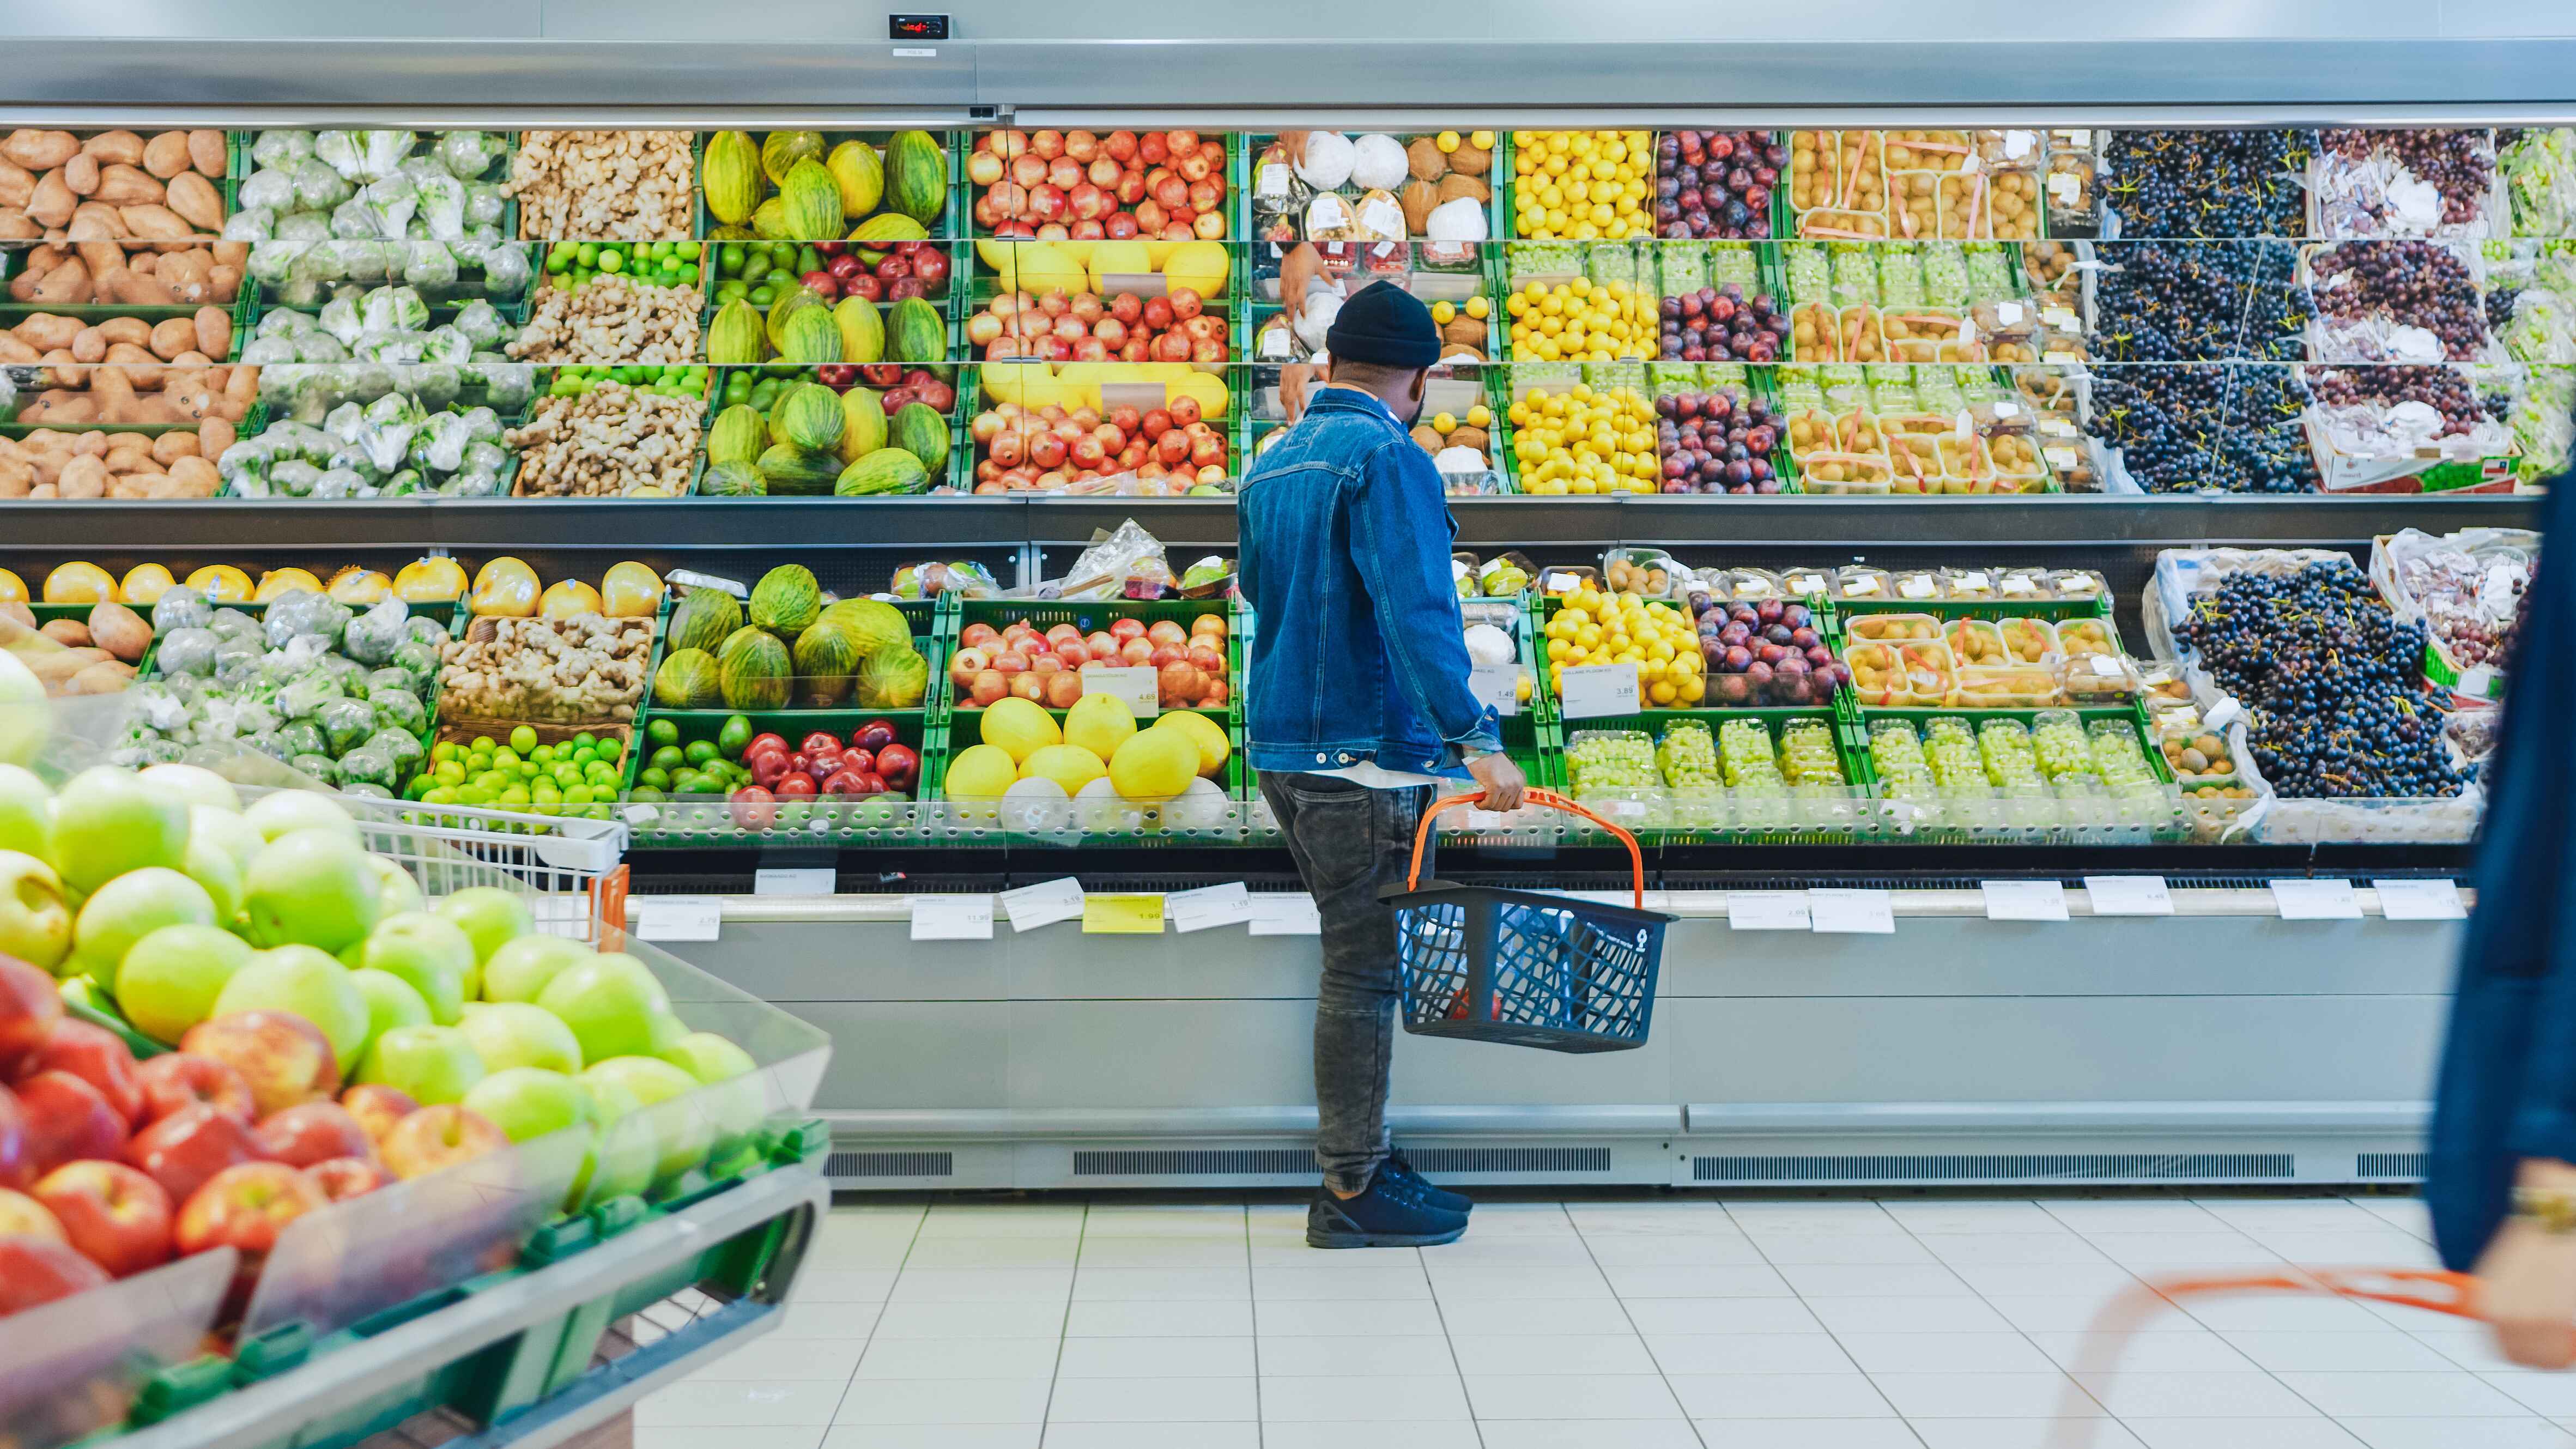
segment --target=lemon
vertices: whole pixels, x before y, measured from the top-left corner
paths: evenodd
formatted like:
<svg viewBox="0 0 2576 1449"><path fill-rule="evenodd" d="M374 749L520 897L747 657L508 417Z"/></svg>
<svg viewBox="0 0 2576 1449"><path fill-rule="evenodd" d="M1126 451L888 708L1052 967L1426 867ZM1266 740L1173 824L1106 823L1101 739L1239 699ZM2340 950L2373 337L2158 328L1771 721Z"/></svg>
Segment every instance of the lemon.
<svg viewBox="0 0 2576 1449"><path fill-rule="evenodd" d="M1444 154L1454 153L1461 144L1461 137L1456 131L1444 130L1435 137L1435 147Z"/></svg>
<svg viewBox="0 0 2576 1449"><path fill-rule="evenodd" d="M1483 295L1470 297L1464 309L1469 317L1481 320L1487 317L1491 311L1490 303Z"/></svg>
<svg viewBox="0 0 2576 1449"><path fill-rule="evenodd" d="M1495 142L1495 132L1483 130L1472 131L1469 139L1472 144L1481 149L1491 149Z"/></svg>
<svg viewBox="0 0 2576 1449"><path fill-rule="evenodd" d="M1444 411L1433 418L1431 424L1435 432L1445 435L1453 431L1458 425L1458 419L1452 414Z"/></svg>

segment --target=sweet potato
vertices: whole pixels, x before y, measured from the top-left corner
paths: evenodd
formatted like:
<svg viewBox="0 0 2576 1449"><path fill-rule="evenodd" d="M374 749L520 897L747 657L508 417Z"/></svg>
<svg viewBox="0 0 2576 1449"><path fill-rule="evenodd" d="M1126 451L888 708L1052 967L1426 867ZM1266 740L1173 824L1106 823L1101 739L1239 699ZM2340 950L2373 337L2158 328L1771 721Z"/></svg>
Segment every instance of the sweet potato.
<svg viewBox="0 0 2576 1449"><path fill-rule="evenodd" d="M24 241L35 240L43 236L43 230L20 210L0 205L0 241Z"/></svg>
<svg viewBox="0 0 2576 1449"><path fill-rule="evenodd" d="M249 247L248 242L234 241L216 241L210 248L215 265L239 268L246 266Z"/></svg>
<svg viewBox="0 0 2576 1449"><path fill-rule="evenodd" d="M108 474L103 460L82 455L66 464L56 482L63 498L98 498L104 495Z"/></svg>
<svg viewBox="0 0 2576 1449"><path fill-rule="evenodd" d="M227 174L228 160L225 133L219 130L198 129L186 133L186 144L191 164L196 171L210 178L221 178Z"/></svg>
<svg viewBox="0 0 2576 1449"><path fill-rule="evenodd" d="M86 625L77 620L57 619L46 622L38 630L43 636L66 648L83 648L92 647L92 638Z"/></svg>
<svg viewBox="0 0 2576 1449"><path fill-rule="evenodd" d="M226 360L230 356L232 340L232 322L228 313L220 307L203 306L194 314L193 329L196 349L212 360Z"/></svg>
<svg viewBox="0 0 2576 1449"><path fill-rule="evenodd" d="M198 434L185 431L176 431L163 434L153 441L150 451L152 459L165 469L181 458L198 456L201 440Z"/></svg>
<svg viewBox="0 0 2576 1449"><path fill-rule="evenodd" d="M134 165L112 164L102 167L94 194L97 200L120 209L162 204L166 195L164 185Z"/></svg>
<svg viewBox="0 0 2576 1449"><path fill-rule="evenodd" d="M75 242L100 240L121 241L129 239L132 234L118 208L96 200L80 202L67 228L67 237Z"/></svg>
<svg viewBox="0 0 2576 1449"><path fill-rule="evenodd" d="M6 160L0 160L0 207L24 208L32 197L37 178L35 173Z"/></svg>
<svg viewBox="0 0 2576 1449"><path fill-rule="evenodd" d="M34 485L35 480L33 459L22 450L0 450L0 498L24 498Z"/></svg>
<svg viewBox="0 0 2576 1449"><path fill-rule="evenodd" d="M11 331L22 340L42 351L49 351L69 346L71 339L85 326L77 318L57 314L34 313L18 323Z"/></svg>
<svg viewBox="0 0 2576 1449"><path fill-rule="evenodd" d="M128 262L123 250L113 240L84 238L76 243L75 250L95 281L104 287L111 272L127 269Z"/></svg>
<svg viewBox="0 0 2576 1449"><path fill-rule="evenodd" d="M33 347L12 333L0 332L0 364L17 365L31 365L37 362L41 354Z"/></svg>
<svg viewBox="0 0 2576 1449"><path fill-rule="evenodd" d="M87 364L98 363L106 359L110 343L102 331L94 326L84 328L73 336L71 347L72 356L76 362Z"/></svg>
<svg viewBox="0 0 2576 1449"><path fill-rule="evenodd" d="M169 361L196 345L199 323L186 318L170 318L153 325L149 342L149 350L162 361Z"/></svg>
<svg viewBox="0 0 2576 1449"><path fill-rule="evenodd" d="M152 176L167 182L189 169L192 165L188 133L181 131L168 131L157 134L144 144L141 160L142 168Z"/></svg>
<svg viewBox="0 0 2576 1449"><path fill-rule="evenodd" d="M205 418L197 430L197 455L209 462L219 460L235 441L236 431L232 421L219 416Z"/></svg>
<svg viewBox="0 0 2576 1449"><path fill-rule="evenodd" d="M112 422L129 420L114 415L118 408L131 406L134 401L135 385L128 368L121 366L102 366L91 371L89 382L90 397L100 410L99 420Z"/></svg>
<svg viewBox="0 0 2576 1449"><path fill-rule="evenodd" d="M120 129L102 132L81 143L81 152L103 163L116 163L130 166L139 165L145 158L147 149L142 137L133 131Z"/></svg>
<svg viewBox="0 0 2576 1449"><path fill-rule="evenodd" d="M211 181L192 172L183 172L167 184L165 205L203 231L219 232L225 220L222 199Z"/></svg>
<svg viewBox="0 0 2576 1449"><path fill-rule="evenodd" d="M136 317L115 317L96 325L96 329L111 343L123 342L141 346L149 346L153 324Z"/></svg>
<svg viewBox="0 0 2576 1449"><path fill-rule="evenodd" d="M79 201L58 170L40 176L25 212L31 219L47 227L59 227L69 222Z"/></svg>
<svg viewBox="0 0 2576 1449"><path fill-rule="evenodd" d="M44 275L27 299L41 305L79 305L88 302L93 295L91 280L84 264L76 259L62 263Z"/></svg>
<svg viewBox="0 0 2576 1449"><path fill-rule="evenodd" d="M116 274L111 290L113 301L134 305L178 305L178 299L158 278L128 269Z"/></svg>
<svg viewBox="0 0 2576 1449"><path fill-rule="evenodd" d="M151 439L141 434L117 434L103 461L111 474L125 473L148 467L159 468L152 458Z"/></svg>
<svg viewBox="0 0 2576 1449"><path fill-rule="evenodd" d="M153 204L119 206L118 212L130 234L147 240L184 239L194 234L188 221L165 206Z"/></svg>
<svg viewBox="0 0 2576 1449"><path fill-rule="evenodd" d="M60 166L82 151L81 143L67 131L49 131L21 128L0 139L0 156L32 172L40 173Z"/></svg>
<svg viewBox="0 0 2576 1449"><path fill-rule="evenodd" d="M66 185L76 196L89 197L97 192L102 182L102 172L98 161L86 155L80 155L66 163L61 172Z"/></svg>
<svg viewBox="0 0 2576 1449"><path fill-rule="evenodd" d="M209 254L201 250L162 256L152 278L184 303L203 303L210 299L212 292L212 264Z"/></svg>
<svg viewBox="0 0 2576 1449"><path fill-rule="evenodd" d="M215 496L221 489L221 477L214 463L203 457L181 457L169 466L168 476L174 486L183 491L175 496L207 498Z"/></svg>
<svg viewBox="0 0 2576 1449"><path fill-rule="evenodd" d="M237 299L243 275L242 266L217 263L210 275L211 297L215 302L229 304Z"/></svg>

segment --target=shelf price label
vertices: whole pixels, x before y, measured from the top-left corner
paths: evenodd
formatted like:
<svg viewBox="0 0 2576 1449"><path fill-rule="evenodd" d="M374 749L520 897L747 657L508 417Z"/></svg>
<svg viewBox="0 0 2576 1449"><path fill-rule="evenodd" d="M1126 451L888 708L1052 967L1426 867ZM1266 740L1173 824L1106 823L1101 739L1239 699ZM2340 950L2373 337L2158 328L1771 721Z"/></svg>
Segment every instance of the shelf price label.
<svg viewBox="0 0 2576 1449"><path fill-rule="evenodd" d="M1250 898L1249 934L1253 936L1320 936L1320 911L1311 895L1303 892L1283 892L1258 894Z"/></svg>
<svg viewBox="0 0 2576 1449"><path fill-rule="evenodd" d="M715 941L720 937L721 901L715 896L651 896L637 898L636 937L641 940L678 942Z"/></svg>
<svg viewBox="0 0 2576 1449"><path fill-rule="evenodd" d="M1728 891L1726 898L1726 911L1730 929L1736 931L1809 931L1814 929L1808 893L1803 891Z"/></svg>
<svg viewBox="0 0 2576 1449"><path fill-rule="evenodd" d="M1084 694L1099 693L1122 699L1138 719L1152 719L1159 715L1158 671L1150 667L1139 666L1117 667L1086 663L1080 670Z"/></svg>
<svg viewBox="0 0 2576 1449"><path fill-rule="evenodd" d="M2093 916L2170 916L2174 914L2174 905L2166 880L2160 876L2102 876L2086 875L2084 881Z"/></svg>
<svg viewBox="0 0 2576 1449"><path fill-rule="evenodd" d="M1119 894L1115 895L1087 895L1083 901L1082 929L1085 934L1160 934L1164 931L1165 913L1164 897L1152 894Z"/></svg>
<svg viewBox="0 0 2576 1449"><path fill-rule="evenodd" d="M1252 919L1252 906L1246 885L1238 881L1168 894L1164 899L1166 913L1175 931L1184 934L1221 926L1249 923Z"/></svg>
<svg viewBox="0 0 2576 1449"><path fill-rule="evenodd" d="M2288 920L2360 919L2364 916L2355 889L2348 879L2274 879L2270 883L2279 917Z"/></svg>
<svg viewBox="0 0 2576 1449"><path fill-rule="evenodd" d="M2382 916L2389 920L2459 920L2467 918L2467 912L2456 883L2448 879L2393 879L2376 879L2372 883L2378 895Z"/></svg>
<svg viewBox="0 0 2576 1449"><path fill-rule="evenodd" d="M1807 892L1813 932L1833 934L1893 934L1895 930L1891 894L1885 890L1816 888Z"/></svg>
<svg viewBox="0 0 2576 1449"><path fill-rule="evenodd" d="M1494 708L1499 716L1509 717L1518 715L1522 711L1517 694L1522 668L1517 663L1497 664L1479 664L1471 666L1470 690L1478 703Z"/></svg>
<svg viewBox="0 0 2576 1449"><path fill-rule="evenodd" d="M1560 676L1560 694L1563 713L1568 719L1631 714L1642 709L1639 671L1633 663L1565 667Z"/></svg>
<svg viewBox="0 0 2576 1449"><path fill-rule="evenodd" d="M982 893L917 895L911 899L910 939L914 941L967 940L990 941L994 935L994 895Z"/></svg>
<svg viewBox="0 0 2576 1449"><path fill-rule="evenodd" d="M1050 924L1082 918L1084 911L1084 894L1077 878L1065 877L999 893L999 900L1015 932L1028 932Z"/></svg>
<svg viewBox="0 0 2576 1449"><path fill-rule="evenodd" d="M754 892L756 896L797 897L828 896L836 894L837 884L836 870L830 866L809 868L760 868L755 871Z"/></svg>
<svg viewBox="0 0 2576 1449"><path fill-rule="evenodd" d="M1987 920L1996 921L2062 922L2070 919L2062 883L2054 880L1989 880L1981 883Z"/></svg>

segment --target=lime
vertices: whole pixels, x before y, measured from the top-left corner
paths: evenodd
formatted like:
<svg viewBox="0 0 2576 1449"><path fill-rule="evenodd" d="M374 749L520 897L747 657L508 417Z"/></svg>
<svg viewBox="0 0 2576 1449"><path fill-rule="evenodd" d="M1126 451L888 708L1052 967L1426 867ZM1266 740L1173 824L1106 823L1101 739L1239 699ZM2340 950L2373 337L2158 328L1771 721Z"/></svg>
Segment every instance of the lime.
<svg viewBox="0 0 2576 1449"><path fill-rule="evenodd" d="M671 788L673 777L668 770L660 768L648 768L640 772L638 779L639 789L646 788L666 791Z"/></svg>
<svg viewBox="0 0 2576 1449"><path fill-rule="evenodd" d="M656 746L674 744L678 743L678 731L675 723L667 719L654 719L649 722L646 728L646 737L648 742Z"/></svg>
<svg viewBox="0 0 2576 1449"><path fill-rule="evenodd" d="M512 749L521 755L526 755L536 748L538 741L537 733L533 727L526 725L519 725L511 731L509 743Z"/></svg>

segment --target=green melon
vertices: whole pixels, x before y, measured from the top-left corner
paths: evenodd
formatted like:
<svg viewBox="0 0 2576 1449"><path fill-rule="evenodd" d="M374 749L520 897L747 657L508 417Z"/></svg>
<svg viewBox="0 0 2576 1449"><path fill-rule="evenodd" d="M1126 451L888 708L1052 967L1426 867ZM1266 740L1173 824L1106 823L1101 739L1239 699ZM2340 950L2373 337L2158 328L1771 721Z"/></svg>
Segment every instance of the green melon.
<svg viewBox="0 0 2576 1449"><path fill-rule="evenodd" d="M743 622L742 606L731 594L719 589L694 589L683 596L675 606L670 625L667 646L674 651L694 649L713 653Z"/></svg>
<svg viewBox="0 0 2576 1449"><path fill-rule="evenodd" d="M794 636L814 623L822 608L819 586L811 570L799 564L787 564L770 569L753 587L748 615L753 626L783 636Z"/></svg>
<svg viewBox="0 0 2576 1449"><path fill-rule="evenodd" d="M806 160L820 161L825 153L825 140L819 131L780 130L769 133L762 141L759 156L762 172L770 184L781 185L797 163Z"/></svg>
<svg viewBox="0 0 2576 1449"><path fill-rule="evenodd" d="M718 665L714 657L702 649L688 648L673 651L664 660L653 679L653 702L657 707L667 709L700 709L714 707L720 698L720 681Z"/></svg>
<svg viewBox="0 0 2576 1449"><path fill-rule="evenodd" d="M818 625L829 626L850 640L855 655L862 659L896 645L910 647L913 637L911 625L900 610L880 600L862 598L838 601L826 608L818 620Z"/></svg>
<svg viewBox="0 0 2576 1449"><path fill-rule="evenodd" d="M818 383L794 383L773 404L769 415L768 436L771 442L791 444L804 449L820 451L836 450L844 431L844 414L839 395Z"/></svg>
<svg viewBox="0 0 2576 1449"><path fill-rule="evenodd" d="M792 227L783 197L772 195L761 202L756 208L751 219L750 226L755 236L763 240L792 240Z"/></svg>
<svg viewBox="0 0 2576 1449"><path fill-rule="evenodd" d="M900 212L887 211L868 218L850 232L848 237L861 261L872 268L892 254L887 248L867 243L928 240L928 234L920 222Z"/></svg>
<svg viewBox="0 0 2576 1449"><path fill-rule="evenodd" d="M698 492L703 496L719 497L738 496L763 496L767 491L765 480L754 463L747 461L711 462L700 482Z"/></svg>
<svg viewBox="0 0 2576 1449"><path fill-rule="evenodd" d="M789 496L819 496L829 493L837 480L842 465L836 454L802 449L790 444L776 444L764 450L755 463L770 494Z"/></svg>
<svg viewBox="0 0 2576 1449"><path fill-rule="evenodd" d="M780 183L780 193L793 234L791 239L807 241L834 240L842 231L841 189L830 171L818 160L802 159L796 162Z"/></svg>
<svg viewBox="0 0 2576 1449"><path fill-rule="evenodd" d="M705 335L705 350L710 363L724 365L757 363L763 359L763 330L760 314L747 302L737 297L720 308L710 322Z"/></svg>
<svg viewBox="0 0 2576 1449"><path fill-rule="evenodd" d="M780 357L784 361L801 365L828 365L840 363L843 357L842 335L831 314L818 306L800 311L789 319L778 342Z"/></svg>
<svg viewBox="0 0 2576 1449"><path fill-rule="evenodd" d="M927 470L916 456L897 448L885 446L851 464L838 475L833 490L837 496L849 497L923 493L929 485Z"/></svg>
<svg viewBox="0 0 2576 1449"><path fill-rule="evenodd" d="M909 130L896 133L889 141L883 163L884 203L891 209L927 226L940 216L946 199L948 168L943 146L926 131Z"/></svg>
<svg viewBox="0 0 2576 1449"><path fill-rule="evenodd" d="M792 654L794 672L793 691L799 707L826 708L838 703L851 689L851 677L861 657L848 634L830 625L819 622L798 635Z"/></svg>
<svg viewBox="0 0 2576 1449"><path fill-rule="evenodd" d="M733 463L749 464L755 460L764 446L763 421L759 412L748 404L734 404L719 413L707 432L706 451L710 465Z"/></svg>
<svg viewBox="0 0 2576 1449"><path fill-rule="evenodd" d="M905 298L893 303L887 328L888 360L900 362L935 363L946 359L947 327L936 308L922 298Z"/></svg>
<svg viewBox="0 0 2576 1449"><path fill-rule="evenodd" d="M726 130L709 137L701 167L701 179L709 212L721 223L739 224L748 220L759 203L765 178L760 168L759 149L746 132Z"/></svg>
<svg viewBox="0 0 2576 1449"><path fill-rule="evenodd" d="M774 710L784 707L788 697L791 662L787 646L772 634L748 625L728 638L716 655L721 703L725 708L737 710Z"/></svg>
<svg viewBox="0 0 2576 1449"><path fill-rule="evenodd" d="M764 320L765 335L772 349L780 349L787 324L804 311L827 306L821 297L800 285L779 296L769 307Z"/></svg>
<svg viewBox="0 0 2576 1449"><path fill-rule="evenodd" d="M911 454L918 459L927 476L934 481L945 477L950 447L949 423L945 417L925 403L913 402L900 407L889 425L887 444Z"/></svg>
<svg viewBox="0 0 2576 1449"><path fill-rule="evenodd" d="M855 386L840 396L844 426L837 452L842 464L852 463L883 446L888 442L889 425L878 394L868 388Z"/></svg>
<svg viewBox="0 0 2576 1449"><path fill-rule="evenodd" d="M855 680L857 704L867 709L907 709L919 707L927 691L928 677L927 660L908 643L876 651L861 663Z"/></svg>
<svg viewBox="0 0 2576 1449"><path fill-rule="evenodd" d="M842 336L843 362L855 365L878 363L884 356L885 329L883 320L874 303L863 297L845 297L833 308L833 316Z"/></svg>

